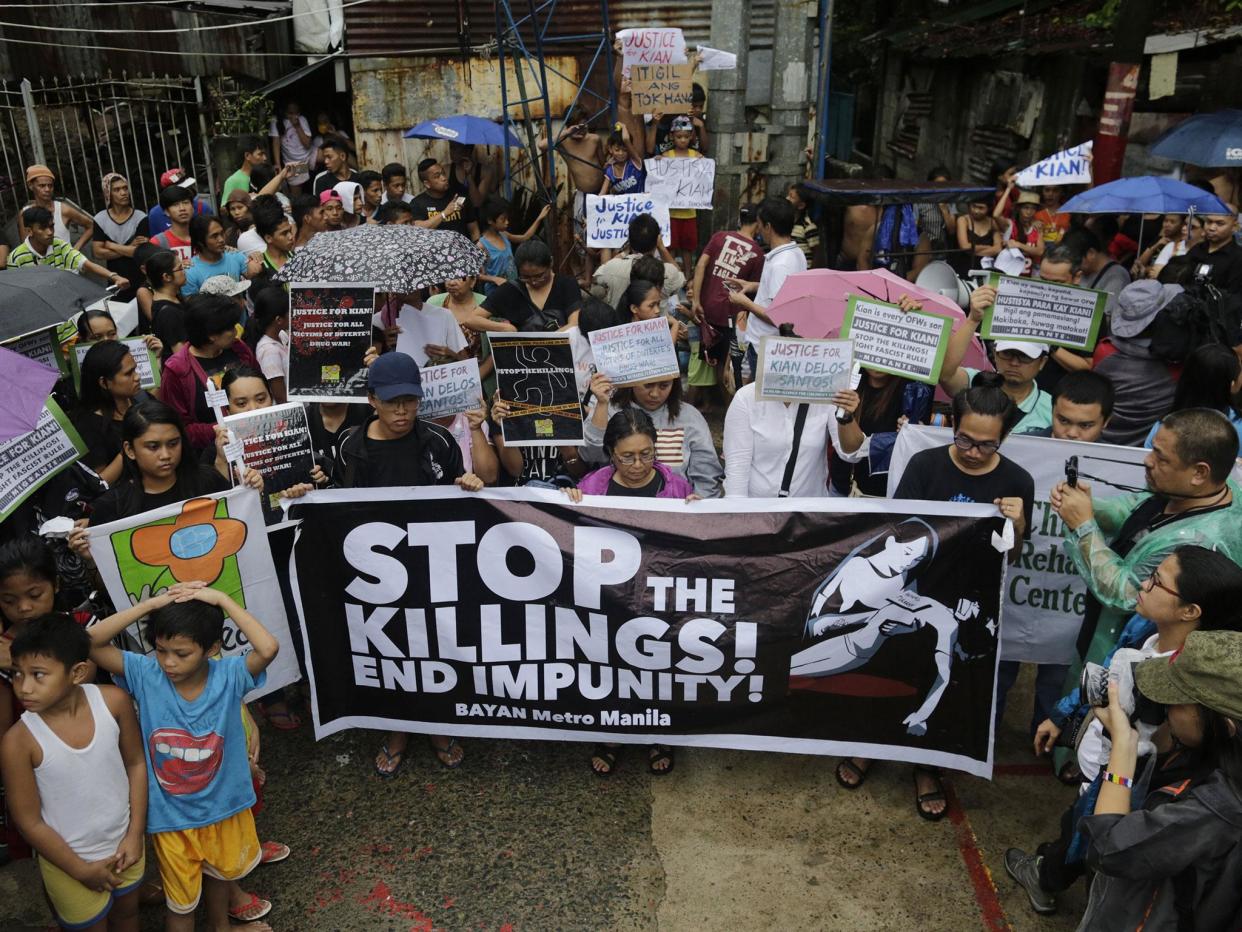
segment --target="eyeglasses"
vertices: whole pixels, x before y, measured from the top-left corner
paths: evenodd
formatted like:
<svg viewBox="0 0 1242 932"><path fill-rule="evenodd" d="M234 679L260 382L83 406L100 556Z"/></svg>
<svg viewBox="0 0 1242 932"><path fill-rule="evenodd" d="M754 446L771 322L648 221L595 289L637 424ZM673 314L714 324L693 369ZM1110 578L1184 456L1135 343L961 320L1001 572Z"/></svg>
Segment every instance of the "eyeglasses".
<svg viewBox="0 0 1242 932"><path fill-rule="evenodd" d="M956 447L964 452L968 452L975 449L988 454L992 454L997 452L1000 445L1000 441L977 441L966 435L958 433L954 435L953 442Z"/></svg>
<svg viewBox="0 0 1242 932"><path fill-rule="evenodd" d="M411 396L399 396L387 401L376 398L377 405L385 410L394 412L400 410L411 409L416 409L419 404L419 398Z"/></svg>
<svg viewBox="0 0 1242 932"><path fill-rule="evenodd" d="M628 466L632 466L640 461L646 465L650 465L654 463L656 459L656 454L654 450L649 450L636 454L632 453L620 454L614 454L614 459L622 465Z"/></svg>
<svg viewBox="0 0 1242 932"><path fill-rule="evenodd" d="M553 274L550 268L533 275L520 275L519 280L529 286L533 286L537 287L545 283L551 279Z"/></svg>
<svg viewBox="0 0 1242 932"><path fill-rule="evenodd" d="M1163 584L1159 579L1158 572L1154 570L1149 576L1146 581L1149 585L1149 589L1153 587L1158 588L1168 593L1183 602L1182 595L1175 590Z"/></svg>

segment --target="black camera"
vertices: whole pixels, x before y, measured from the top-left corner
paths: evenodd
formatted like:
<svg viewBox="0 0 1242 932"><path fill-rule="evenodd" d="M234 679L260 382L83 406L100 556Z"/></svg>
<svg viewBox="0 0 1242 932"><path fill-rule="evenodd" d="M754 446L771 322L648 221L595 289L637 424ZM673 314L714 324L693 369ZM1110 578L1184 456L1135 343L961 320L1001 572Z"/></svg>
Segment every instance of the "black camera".
<svg viewBox="0 0 1242 932"><path fill-rule="evenodd" d="M1122 707L1132 724L1142 723L1153 726L1161 724L1166 716L1163 706L1143 696L1135 687L1135 671L1140 662L1147 659L1143 653L1130 647L1116 650L1108 668L1094 663L1086 663L1083 668L1080 681L1081 696L1083 701L1095 708L1106 708L1109 704L1109 688L1110 674L1114 674L1118 684L1118 692Z"/></svg>
<svg viewBox="0 0 1242 932"><path fill-rule="evenodd" d="M1076 455L1068 458L1065 462L1065 474L1066 484L1071 487L1077 487L1079 474L1078 465L1078 458Z"/></svg>

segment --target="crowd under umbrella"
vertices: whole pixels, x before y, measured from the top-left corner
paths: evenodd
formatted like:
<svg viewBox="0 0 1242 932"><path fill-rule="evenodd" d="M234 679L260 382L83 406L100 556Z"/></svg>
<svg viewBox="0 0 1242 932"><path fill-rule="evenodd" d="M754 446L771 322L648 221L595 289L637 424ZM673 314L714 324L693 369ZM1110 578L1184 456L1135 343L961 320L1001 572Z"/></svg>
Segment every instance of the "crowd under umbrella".
<svg viewBox="0 0 1242 932"><path fill-rule="evenodd" d="M1242 109L1226 109L1211 113L1195 114L1162 135L1149 149L1150 155L1203 167L1223 167L1242 168Z"/></svg>
<svg viewBox="0 0 1242 932"><path fill-rule="evenodd" d="M59 372L40 363L7 349L0 348L0 442L5 442L34 430L51 391L60 376Z"/></svg>
<svg viewBox="0 0 1242 932"><path fill-rule="evenodd" d="M372 283L379 292L407 294L454 279L477 276L483 267L483 253L467 237L452 231L434 230L408 225L379 225L369 224L342 231L319 233L294 253L274 277L277 281L295 283Z"/></svg>
<svg viewBox="0 0 1242 932"><path fill-rule="evenodd" d="M0 341L6 341L61 325L72 316L106 297L108 293L103 286L88 278L73 272L39 266L0 271Z"/></svg>
<svg viewBox="0 0 1242 932"><path fill-rule="evenodd" d="M464 145L474 145L478 144L492 146L521 147L522 143L514 133L505 126L493 120L473 115L459 114L424 121L404 132L404 138L442 139Z"/></svg>

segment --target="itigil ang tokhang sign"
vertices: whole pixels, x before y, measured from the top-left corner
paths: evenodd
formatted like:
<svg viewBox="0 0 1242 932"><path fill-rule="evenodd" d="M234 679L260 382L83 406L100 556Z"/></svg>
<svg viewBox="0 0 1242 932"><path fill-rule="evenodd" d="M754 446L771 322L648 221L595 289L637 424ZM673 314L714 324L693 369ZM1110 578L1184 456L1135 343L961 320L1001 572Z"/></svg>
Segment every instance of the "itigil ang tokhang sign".
<svg viewBox="0 0 1242 932"><path fill-rule="evenodd" d="M950 766L989 777L1003 556L991 544L1003 521L992 506L855 500L723 500L696 502L591 498L576 506L559 493L527 490L380 489L315 492L293 505L290 517L301 520L292 560L319 738L353 726L453 735L710 746L832 755L845 753Z"/></svg>

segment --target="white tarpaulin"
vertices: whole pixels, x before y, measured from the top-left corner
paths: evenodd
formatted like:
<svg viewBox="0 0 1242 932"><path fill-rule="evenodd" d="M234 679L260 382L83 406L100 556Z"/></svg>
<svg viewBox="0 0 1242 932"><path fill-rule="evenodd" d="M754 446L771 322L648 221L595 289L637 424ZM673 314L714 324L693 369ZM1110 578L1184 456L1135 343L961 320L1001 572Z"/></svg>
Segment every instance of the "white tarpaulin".
<svg viewBox="0 0 1242 932"><path fill-rule="evenodd" d="M1092 182L1091 166L1092 140L1050 156L1019 172L1015 179L1016 184L1022 188L1030 188L1048 185L1088 184Z"/></svg>

